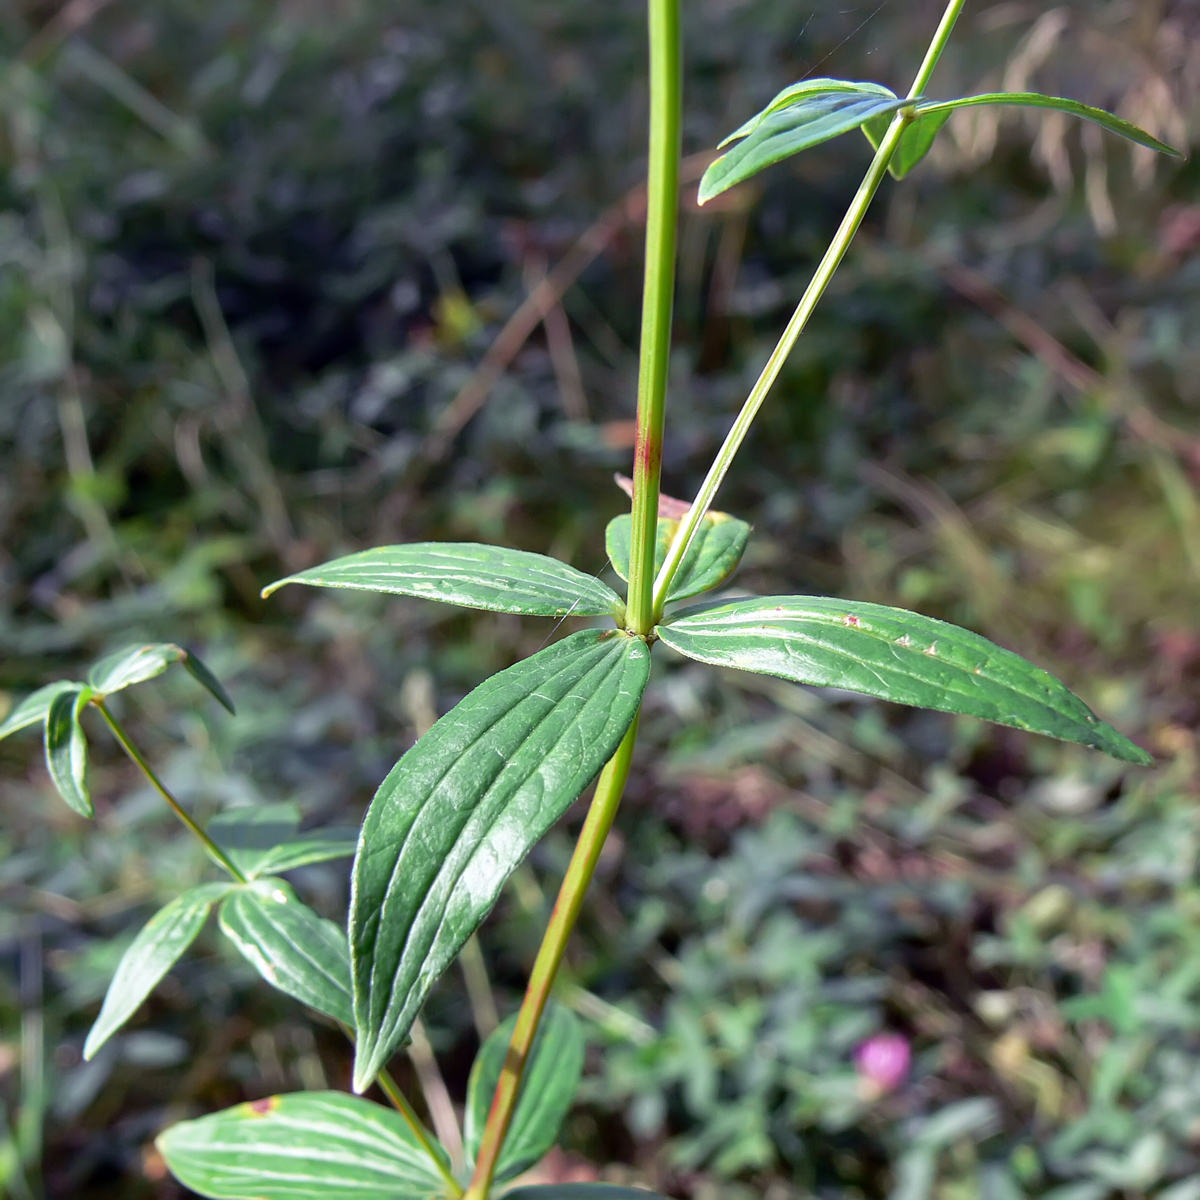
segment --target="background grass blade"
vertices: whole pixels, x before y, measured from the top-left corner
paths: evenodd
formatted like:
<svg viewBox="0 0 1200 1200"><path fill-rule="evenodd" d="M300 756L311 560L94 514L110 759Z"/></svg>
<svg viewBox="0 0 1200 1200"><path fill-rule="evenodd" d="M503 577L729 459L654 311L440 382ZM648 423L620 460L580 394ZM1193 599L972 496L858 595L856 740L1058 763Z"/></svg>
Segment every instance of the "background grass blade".
<svg viewBox="0 0 1200 1200"><path fill-rule="evenodd" d="M441 1176L400 1115L379 1105L337 1092L313 1092L279 1096L244 1104L205 1117L171 1126L155 1142L172 1173L188 1188L214 1200L416 1200L442 1195Z"/></svg>
<svg viewBox="0 0 1200 1200"><path fill-rule="evenodd" d="M605 584L562 562L539 554L474 543L417 543L382 547L347 556L279 580L263 590L265 597L289 582L400 594L498 612L562 617L568 614L622 616L625 605Z"/></svg>
<svg viewBox="0 0 1200 1200"><path fill-rule="evenodd" d="M554 1144L577 1091L583 1070L585 1045L578 1021L568 1009L552 1003L543 1017L524 1076L511 1125L503 1145L496 1173L497 1182L512 1178L538 1162ZM473 1164L497 1083L500 1077L516 1020L515 1015L504 1021L485 1041L472 1066L468 1086L464 1138L469 1164Z"/></svg>
<svg viewBox="0 0 1200 1200"><path fill-rule="evenodd" d="M687 610L656 628L665 644L696 660L771 675L807 684L838 687L918 707L967 714L1036 733L1095 747L1126 761L1148 765L1151 756L1097 717L1055 677L980 636L947 623L899 609L833 598L788 596L757 598Z"/></svg>
<svg viewBox="0 0 1200 1200"><path fill-rule="evenodd" d="M221 906L219 920L221 929L267 982L290 996L344 1024L354 1025L346 935L336 924L322 918L299 900L290 885L280 879L261 879L235 891Z"/></svg>
<svg viewBox="0 0 1200 1200"><path fill-rule="evenodd" d="M124 954L106 994L100 1013L86 1040L83 1057L90 1060L104 1044L132 1015L196 938L206 921L210 910L235 885L223 883L209 883L190 889L159 910L141 930Z"/></svg>
<svg viewBox="0 0 1200 1200"><path fill-rule="evenodd" d="M379 788L364 823L354 870L350 933L358 1043L354 1087L364 1089L410 1027L433 983L490 910L510 873L589 783L616 748L636 714L649 673L649 649L643 641L618 632L580 631L488 680L445 716L404 756Z"/></svg>

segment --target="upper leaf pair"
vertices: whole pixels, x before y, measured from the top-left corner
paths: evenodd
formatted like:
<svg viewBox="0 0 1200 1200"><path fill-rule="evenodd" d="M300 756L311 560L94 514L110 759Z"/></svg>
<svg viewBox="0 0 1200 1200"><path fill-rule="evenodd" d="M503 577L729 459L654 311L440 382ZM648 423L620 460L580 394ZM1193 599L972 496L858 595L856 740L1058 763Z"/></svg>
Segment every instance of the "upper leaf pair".
<svg viewBox="0 0 1200 1200"><path fill-rule="evenodd" d="M990 93L939 101L920 98L902 98L881 84L820 78L802 81L783 90L761 111L728 136L720 145L738 144L711 164L701 180L698 199L701 204L779 161L860 127L877 149L896 112L903 110L906 127L888 168L895 178L902 178L928 153L937 135L955 109L983 105L1008 105L1049 108L1097 123L1107 130L1155 151L1178 156L1179 152L1152 137L1149 133L1098 108L1064 98L1026 92Z"/></svg>
<svg viewBox="0 0 1200 1200"><path fill-rule="evenodd" d="M172 663L181 662L187 671L233 714L234 705L216 677L194 654L171 642L131 646L101 659L89 670L87 682L59 681L40 688L14 707L0 726L0 738L37 724L43 724L47 769L58 792L72 809L84 817L93 817L94 809L87 783L87 741L79 718L86 705L102 702L109 695L162 674Z"/></svg>

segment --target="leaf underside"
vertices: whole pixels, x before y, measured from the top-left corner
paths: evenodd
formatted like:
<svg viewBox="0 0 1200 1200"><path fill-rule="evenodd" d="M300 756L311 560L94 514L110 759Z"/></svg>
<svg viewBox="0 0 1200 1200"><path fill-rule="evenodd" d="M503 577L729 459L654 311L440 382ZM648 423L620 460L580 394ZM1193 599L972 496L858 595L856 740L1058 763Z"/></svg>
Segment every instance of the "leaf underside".
<svg viewBox="0 0 1200 1200"><path fill-rule="evenodd" d="M734 573L743 555L752 529L747 523L723 513L709 512L702 520L668 590L667 601L684 599L718 587ZM621 514L610 522L606 530L606 549L614 571L628 583L632 524L632 514ZM659 515L656 528L655 575L661 567L671 541L679 525L679 520Z"/></svg>
<svg viewBox="0 0 1200 1200"><path fill-rule="evenodd" d="M698 199L701 204L781 160L862 126L865 122L894 112L912 102L898 97L883 85L817 78L784 90L762 111L732 134L725 142L740 138L739 143L711 164L701 180Z"/></svg>
<svg viewBox="0 0 1200 1200"><path fill-rule="evenodd" d="M222 904L219 919L221 929L267 982L286 994L350 1027L354 1024L346 933L302 903L284 880L261 879L234 891Z"/></svg>
<svg viewBox="0 0 1200 1200"><path fill-rule="evenodd" d="M83 1058L90 1060L110 1037L124 1025L193 942L205 923L212 906L235 885L224 883L211 883L195 887L181 894L157 912L141 930L123 955L108 989L99 1015L86 1040Z"/></svg>
<svg viewBox="0 0 1200 1200"><path fill-rule="evenodd" d="M649 673L649 650L644 641L619 632L582 631L487 680L444 717L401 759L379 788L365 819L354 866L349 930L358 1038L354 1088L364 1090L407 1032L433 984L492 907L509 875L612 755L636 715Z"/></svg>
<svg viewBox="0 0 1200 1200"><path fill-rule="evenodd" d="M553 1146L576 1093L582 1075L585 1046L578 1022L570 1011L552 1002L544 1015L535 1038L508 1133L505 1138L495 1172L497 1183L512 1178L537 1163ZM494 1093L501 1075L516 1020L515 1015L502 1023L483 1044L470 1071L464 1127L464 1142L469 1166L474 1164Z"/></svg>
<svg viewBox="0 0 1200 1200"><path fill-rule="evenodd" d="M1055 677L976 634L925 616L884 606L822 597L764 597L684 610L655 630L662 641L688 657L711 664L753 671L811 685L836 687L919 707L970 715L1036 733L1097 748L1126 761L1148 765L1151 756L1097 717Z"/></svg>
<svg viewBox="0 0 1200 1200"><path fill-rule="evenodd" d="M902 178L925 157L939 132L954 111L967 107L996 105L1046 108L1095 123L1108 131L1156 152L1181 157L1180 152L1155 138L1146 131L1103 110L1066 98L1025 92L983 94L942 101L924 100L913 105L915 117L906 130L889 169L895 178ZM876 118L864 124L863 131L876 149L887 129L888 121Z"/></svg>
<svg viewBox="0 0 1200 1200"><path fill-rule="evenodd" d="M213 1200L419 1200L442 1195L442 1179L400 1115L371 1102L337 1092L306 1092L256 1101L171 1126L155 1142L172 1173L188 1188Z"/></svg>
<svg viewBox="0 0 1200 1200"><path fill-rule="evenodd" d="M88 684L99 696L106 696L162 674L169 666L186 658L186 652L178 645L167 643L158 643L128 647L103 658L92 667L88 675Z"/></svg>
<svg viewBox="0 0 1200 1200"><path fill-rule="evenodd" d="M341 558L278 581L263 590L264 597L289 583L399 594L497 612L562 617L570 614L623 616L624 603L608 586L570 566L543 555L475 543L417 543L372 549Z"/></svg>

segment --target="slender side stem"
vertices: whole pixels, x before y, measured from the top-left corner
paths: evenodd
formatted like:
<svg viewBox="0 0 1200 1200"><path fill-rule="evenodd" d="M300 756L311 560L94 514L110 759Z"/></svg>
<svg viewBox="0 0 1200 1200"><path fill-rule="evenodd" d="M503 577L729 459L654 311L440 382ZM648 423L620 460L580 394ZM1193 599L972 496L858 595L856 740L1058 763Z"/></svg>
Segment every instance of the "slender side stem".
<svg viewBox="0 0 1200 1200"><path fill-rule="evenodd" d="M887 171L888 165L913 115L903 109L895 115L852 202L793 315L746 400L715 459L686 517L680 523L654 585L653 610L655 621L660 616L671 583L700 524L761 407L799 337L845 255ZM923 91L939 60L966 0L950 0L908 95L913 99Z"/></svg>
<svg viewBox="0 0 1200 1200"><path fill-rule="evenodd" d="M636 718L617 751L601 773L589 811L562 884L520 1008L510 1046L482 1136L475 1171L464 1200L485 1200L491 1187L501 1149L510 1124L523 1074L539 1023L598 860L617 811L629 773L639 723Z"/></svg>
<svg viewBox="0 0 1200 1200"><path fill-rule="evenodd" d="M679 0L649 0L650 90L650 124L646 238L631 541L627 625L631 631L645 637L654 624L652 597L659 489L673 306L681 142L682 64Z"/></svg>
<svg viewBox="0 0 1200 1200"><path fill-rule="evenodd" d="M406 1122L421 1146L436 1167L447 1187L449 1196L455 1200L463 1195L463 1188L445 1165L426 1129L389 1072L385 1069L381 1069L377 1077L377 1082L389 1100Z"/></svg>
<svg viewBox="0 0 1200 1200"><path fill-rule="evenodd" d="M93 703L128 756L141 770L151 784L179 819L201 843L211 858L228 872L240 883L247 883L246 877L204 830L198 825L169 790L130 740L123 728L117 721L103 700L95 700Z"/></svg>

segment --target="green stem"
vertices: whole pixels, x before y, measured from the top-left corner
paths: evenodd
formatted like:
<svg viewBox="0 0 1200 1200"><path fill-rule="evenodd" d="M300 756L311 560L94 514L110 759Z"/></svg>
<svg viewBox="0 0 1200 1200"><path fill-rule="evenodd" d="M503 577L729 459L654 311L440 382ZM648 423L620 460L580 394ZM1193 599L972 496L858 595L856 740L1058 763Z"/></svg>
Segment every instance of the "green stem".
<svg viewBox="0 0 1200 1200"><path fill-rule="evenodd" d="M654 625L653 582L665 405L669 374L677 229L682 109L682 62L679 0L649 0L650 90L649 162L644 276L629 580L626 627L644 637Z"/></svg>
<svg viewBox="0 0 1200 1200"><path fill-rule="evenodd" d="M463 1195L463 1188L446 1166L426 1129L389 1072L385 1069L381 1069L377 1077L377 1082L393 1106L406 1122L423 1149L434 1164L447 1187L447 1193L452 1200L456 1200Z"/></svg>
<svg viewBox="0 0 1200 1200"><path fill-rule="evenodd" d="M464 1200L485 1200L491 1187L503 1142L509 1127L527 1060L570 936L582 906L583 900L619 805L629 773L639 723L636 718L619 747L601 773L589 811L571 859L535 961L479 1147L475 1170Z"/></svg>
<svg viewBox="0 0 1200 1200"><path fill-rule="evenodd" d="M168 789L134 745L101 698L92 702L102 715L113 734L131 760L139 767L150 783L180 820L201 843L211 858L243 885L247 882L246 877L204 830L197 824Z"/></svg>
<svg viewBox="0 0 1200 1200"><path fill-rule="evenodd" d="M653 588L653 620L661 616L668 590L696 532L768 394L816 306L843 259L887 171L888 165L912 117L911 112L902 110L895 115L841 223L795 311L732 426L688 512L675 533ZM966 0L950 0L908 95L911 99L921 94L940 58Z"/></svg>

